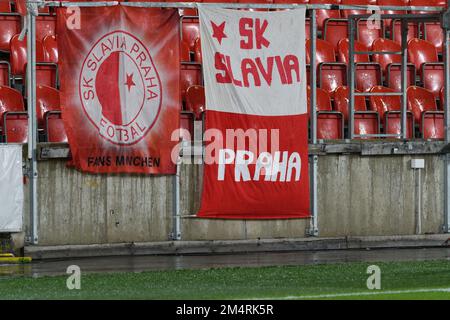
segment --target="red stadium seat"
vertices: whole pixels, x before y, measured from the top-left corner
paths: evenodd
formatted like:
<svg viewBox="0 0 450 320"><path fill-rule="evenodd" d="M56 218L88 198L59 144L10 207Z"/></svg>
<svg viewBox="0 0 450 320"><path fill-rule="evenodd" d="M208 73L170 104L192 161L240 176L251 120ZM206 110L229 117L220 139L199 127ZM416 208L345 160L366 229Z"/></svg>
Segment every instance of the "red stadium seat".
<svg viewBox="0 0 450 320"><path fill-rule="evenodd" d="M181 111L180 116L180 129L182 129L181 133L180 131L180 136L182 140L188 141L192 141L193 140L194 132L194 116L192 112L186 111Z"/></svg>
<svg viewBox="0 0 450 320"><path fill-rule="evenodd" d="M43 43L44 52L46 56L46 61L53 63L58 63L58 59L59 57L58 52L57 41L56 36L51 35L43 38L42 45Z"/></svg>
<svg viewBox="0 0 450 320"><path fill-rule="evenodd" d="M445 99L445 87L442 87L439 94L439 97L441 108L439 109L443 110L443 107Z"/></svg>
<svg viewBox="0 0 450 320"><path fill-rule="evenodd" d="M379 134L379 126L378 113L371 111L367 111L365 99L363 96L355 96L354 111L354 135L375 134ZM335 109L343 114L346 122L348 122L349 95L349 88L344 86L336 88L334 97ZM361 139L361 137L357 137L357 139Z"/></svg>
<svg viewBox="0 0 450 320"><path fill-rule="evenodd" d="M345 19L328 19L324 21L323 34L323 39L327 41L333 45L336 51L338 49L338 44L341 39L348 38L348 21Z"/></svg>
<svg viewBox="0 0 450 320"><path fill-rule="evenodd" d="M343 117L342 113L332 110L331 101L330 97L327 91L317 88L316 93L317 131L317 139L330 140L339 139L343 139ZM310 115L310 88L308 85L307 96L307 100L308 112Z"/></svg>
<svg viewBox="0 0 450 320"><path fill-rule="evenodd" d="M387 96L369 96L369 105L371 110L378 112L379 116L383 121L384 134L401 134L401 96ZM407 138L414 138L414 121L412 113L408 112L407 115ZM397 92L390 88L385 87L381 86L376 86L369 91L372 93L392 93Z"/></svg>
<svg viewBox="0 0 450 320"><path fill-rule="evenodd" d="M40 41L42 41L44 37L49 36L54 36L56 33L56 15L38 15L36 18L36 39Z"/></svg>
<svg viewBox="0 0 450 320"><path fill-rule="evenodd" d="M377 112L367 112L355 114L354 125L354 135L370 135L379 134L379 118ZM355 137L358 139L373 139L373 137L368 136L366 137Z"/></svg>
<svg viewBox="0 0 450 320"><path fill-rule="evenodd" d="M50 111L60 111L60 98L59 91L51 87L40 85L38 85L36 89L36 109L38 124L38 128L45 128L45 121L46 113Z"/></svg>
<svg viewBox="0 0 450 320"><path fill-rule="evenodd" d="M422 76L423 65L426 63L439 64L438 56L436 48L431 43L424 40L419 39L415 38L408 41L408 60L415 65L416 71Z"/></svg>
<svg viewBox="0 0 450 320"><path fill-rule="evenodd" d="M310 31L311 26L310 24L311 22L309 18L306 18L305 21L305 39L310 39L311 34Z"/></svg>
<svg viewBox="0 0 450 320"><path fill-rule="evenodd" d="M4 86L0 86L0 128L2 128L2 134L5 138L5 142L12 143L22 143L27 141L27 130L28 124L27 115L24 108L23 99L21 93L18 91L9 87Z"/></svg>
<svg viewBox="0 0 450 320"><path fill-rule="evenodd" d="M423 63L421 72L422 76L423 87L427 89L433 93L436 98L439 96L439 93L444 86L445 78L444 67L443 63Z"/></svg>
<svg viewBox="0 0 450 320"><path fill-rule="evenodd" d="M68 140L64 125L60 111L48 111L45 116L45 131L46 137L47 142L56 143L66 143Z"/></svg>
<svg viewBox="0 0 450 320"><path fill-rule="evenodd" d="M0 86L10 86L10 66L8 62L6 61L0 61Z"/></svg>
<svg viewBox="0 0 450 320"><path fill-rule="evenodd" d="M9 112L4 114L3 119L4 117L4 128L3 126L4 141L7 143L26 143L28 136L28 116L26 112Z"/></svg>
<svg viewBox="0 0 450 320"><path fill-rule="evenodd" d="M385 76L387 86L397 91L401 91L401 55L397 54L386 53L386 54L373 54L373 60L379 63L382 69ZM391 40L387 39L378 39L374 41L372 48L374 52L401 52L401 45ZM415 68L413 64L407 64L407 85L415 85Z"/></svg>
<svg viewBox="0 0 450 320"><path fill-rule="evenodd" d="M22 94L18 90L11 88L7 86L0 86L0 127L3 127L3 115L7 112L21 112L25 111L24 106Z"/></svg>
<svg viewBox="0 0 450 320"><path fill-rule="evenodd" d="M402 38L401 37L401 21L397 20L394 20L391 24L391 39L401 45ZM408 41L414 38L418 38L419 36L419 27L418 23L410 22L408 24L407 42Z"/></svg>
<svg viewBox="0 0 450 320"><path fill-rule="evenodd" d="M378 0L377 3L378 6L404 6L408 5L409 0ZM405 14L408 12L405 10L395 10L385 9L378 12L381 14ZM385 19L384 21L384 25L390 30L391 30L392 24L392 19Z"/></svg>
<svg viewBox="0 0 450 320"><path fill-rule="evenodd" d="M444 139L444 111L438 111L435 98L432 92L423 88L415 86L408 87L407 93L408 109L412 111L415 120L419 125L420 130L424 139Z"/></svg>
<svg viewBox="0 0 450 320"><path fill-rule="evenodd" d="M15 35L11 40L10 46L11 50L11 72L13 76L23 76L25 73L25 69L27 62L27 53L26 36L21 42L19 39L19 35ZM36 41L36 62L47 62L44 52L42 44L40 41Z"/></svg>
<svg viewBox="0 0 450 320"><path fill-rule="evenodd" d="M429 42L432 43L437 50L438 53L442 53L443 49L443 47L444 35L443 30L439 22L432 23L428 22L427 22L423 24L424 28L424 39Z"/></svg>
<svg viewBox="0 0 450 320"><path fill-rule="evenodd" d="M324 26L324 22L326 19L333 18L340 18L340 14L339 10L335 10L317 9L319 10L315 10L316 14L317 30L322 30ZM339 4L340 0L310 0L309 3L312 4Z"/></svg>
<svg viewBox="0 0 450 320"><path fill-rule="evenodd" d="M345 63L337 63L334 50L333 45L321 39L316 39L316 55L317 77L318 83L320 88L324 89L332 94L335 89L339 86L346 84L346 67ZM310 40L306 40L306 63L310 65Z"/></svg>
<svg viewBox="0 0 450 320"><path fill-rule="evenodd" d="M383 21L382 21L377 25L373 24L367 20L360 20L357 24L357 30L356 35L357 33L357 39L368 48L372 47L373 42L377 39L385 37L384 36L384 28Z"/></svg>
<svg viewBox="0 0 450 320"><path fill-rule="evenodd" d="M356 85L356 89L362 91L368 91L374 86L381 84L381 66L377 63L370 62L369 55L367 54L358 54L354 56L356 70L355 75ZM346 63L348 67L349 61L349 41L346 37L346 39L341 39L338 44L338 57L340 61ZM364 52L370 51L365 45L358 41L354 42L355 51Z"/></svg>
<svg viewBox="0 0 450 320"><path fill-rule="evenodd" d="M186 41L181 41L180 50L180 58L182 62L190 62L191 60L190 54L190 50L189 46Z"/></svg>
<svg viewBox="0 0 450 320"><path fill-rule="evenodd" d="M191 51L194 51L194 48L195 40L200 37L199 25L199 21L198 18L183 18L185 17L181 18L182 30L182 40L187 42L186 43L188 44Z"/></svg>
<svg viewBox="0 0 450 320"><path fill-rule="evenodd" d="M335 89L334 100L335 109L343 114L344 120L347 124L348 119L349 109L348 111L349 105L349 90L347 86L342 86ZM364 97L360 96L355 96L355 101L354 105L355 117L358 112L363 112L367 111L366 103Z"/></svg>
<svg viewBox="0 0 450 320"><path fill-rule="evenodd" d="M201 42L200 38L197 38L194 44L194 61L197 62L201 64L202 62Z"/></svg>
<svg viewBox="0 0 450 320"><path fill-rule="evenodd" d="M0 15L0 51L9 52L10 50L10 42L13 36L21 32L21 17L18 15Z"/></svg>
<svg viewBox="0 0 450 320"><path fill-rule="evenodd" d="M201 85L202 83L201 67L200 65L190 64L181 64L180 78L180 84L182 101L185 102L186 100L186 91L190 86L197 85Z"/></svg>
<svg viewBox="0 0 450 320"><path fill-rule="evenodd" d="M205 107L205 91L203 86L197 85L193 85L195 86L190 86L186 91L186 110L191 112L195 115L195 119L200 120L202 117L202 115L206 108Z"/></svg>

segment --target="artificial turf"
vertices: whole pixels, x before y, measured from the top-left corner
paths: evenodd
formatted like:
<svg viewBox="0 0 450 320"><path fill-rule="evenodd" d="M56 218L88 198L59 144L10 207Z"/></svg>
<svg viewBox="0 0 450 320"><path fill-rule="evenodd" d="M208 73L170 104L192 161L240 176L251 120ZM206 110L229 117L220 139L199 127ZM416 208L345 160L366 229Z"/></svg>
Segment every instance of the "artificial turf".
<svg viewBox="0 0 450 320"><path fill-rule="evenodd" d="M305 297L333 299L450 299L450 261L444 260L419 262L348 263L332 264L251 268L226 268L202 270L186 270L158 271L135 273L103 273L81 274L81 290L68 290L66 286L67 276L39 277L40 278L0 276L0 300L5 299L228 299L301 298ZM381 290L368 290L366 286L368 275L366 271L370 264L377 264L381 269ZM430 289L449 287L449 291L435 292L402 292L407 290ZM348 296L337 296L323 297L319 295L330 295L352 293ZM376 292L376 295L363 295L353 294L362 292ZM389 293L389 291L403 291L399 293Z"/></svg>

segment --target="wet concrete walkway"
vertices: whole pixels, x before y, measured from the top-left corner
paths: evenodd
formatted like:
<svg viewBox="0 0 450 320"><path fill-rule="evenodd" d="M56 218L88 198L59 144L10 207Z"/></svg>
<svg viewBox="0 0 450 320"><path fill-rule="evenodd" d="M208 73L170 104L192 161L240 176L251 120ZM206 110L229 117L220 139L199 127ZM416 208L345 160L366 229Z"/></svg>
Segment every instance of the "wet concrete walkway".
<svg viewBox="0 0 450 320"><path fill-rule="evenodd" d="M302 265L331 263L354 262L404 261L412 261L446 259L450 260L450 248L425 248L423 249L389 249L355 250L305 251L237 254L215 255L154 256L130 256L90 258L63 260L52 260L37 261L27 265L0 265L0 276L31 276L36 277L43 276L64 275L68 266L77 264L83 272L136 272L160 270L198 269L230 267L254 267L284 265Z"/></svg>

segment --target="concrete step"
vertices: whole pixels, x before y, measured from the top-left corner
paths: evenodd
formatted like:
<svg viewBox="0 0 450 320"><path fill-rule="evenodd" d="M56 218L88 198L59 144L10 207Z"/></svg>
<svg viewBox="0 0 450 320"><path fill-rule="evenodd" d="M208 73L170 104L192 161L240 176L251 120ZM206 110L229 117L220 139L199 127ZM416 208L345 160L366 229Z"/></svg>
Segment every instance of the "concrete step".
<svg viewBox="0 0 450 320"><path fill-rule="evenodd" d="M390 248L450 247L450 234L436 234L431 235L385 236L321 238L317 237L303 238L236 240L192 241L173 241L142 243L127 243L105 244L50 246L25 246L25 255L37 259L52 259L109 256L146 255L215 254L222 254L256 252L303 251L336 250Z"/></svg>

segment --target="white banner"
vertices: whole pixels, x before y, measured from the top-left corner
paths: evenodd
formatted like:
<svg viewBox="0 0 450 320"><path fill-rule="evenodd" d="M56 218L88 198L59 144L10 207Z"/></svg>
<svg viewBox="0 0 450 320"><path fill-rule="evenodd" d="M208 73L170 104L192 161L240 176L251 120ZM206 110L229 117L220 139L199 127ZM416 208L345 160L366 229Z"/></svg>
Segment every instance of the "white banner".
<svg viewBox="0 0 450 320"><path fill-rule="evenodd" d="M200 20L202 54L206 96L206 109L227 112L268 116L295 115L307 113L306 87L305 46L305 8L273 12L249 11L215 8L211 8L206 5L198 4Z"/></svg>
<svg viewBox="0 0 450 320"><path fill-rule="evenodd" d="M24 199L23 192L22 152L22 145L0 145L0 232L15 232L22 231L23 219L23 203Z"/></svg>

